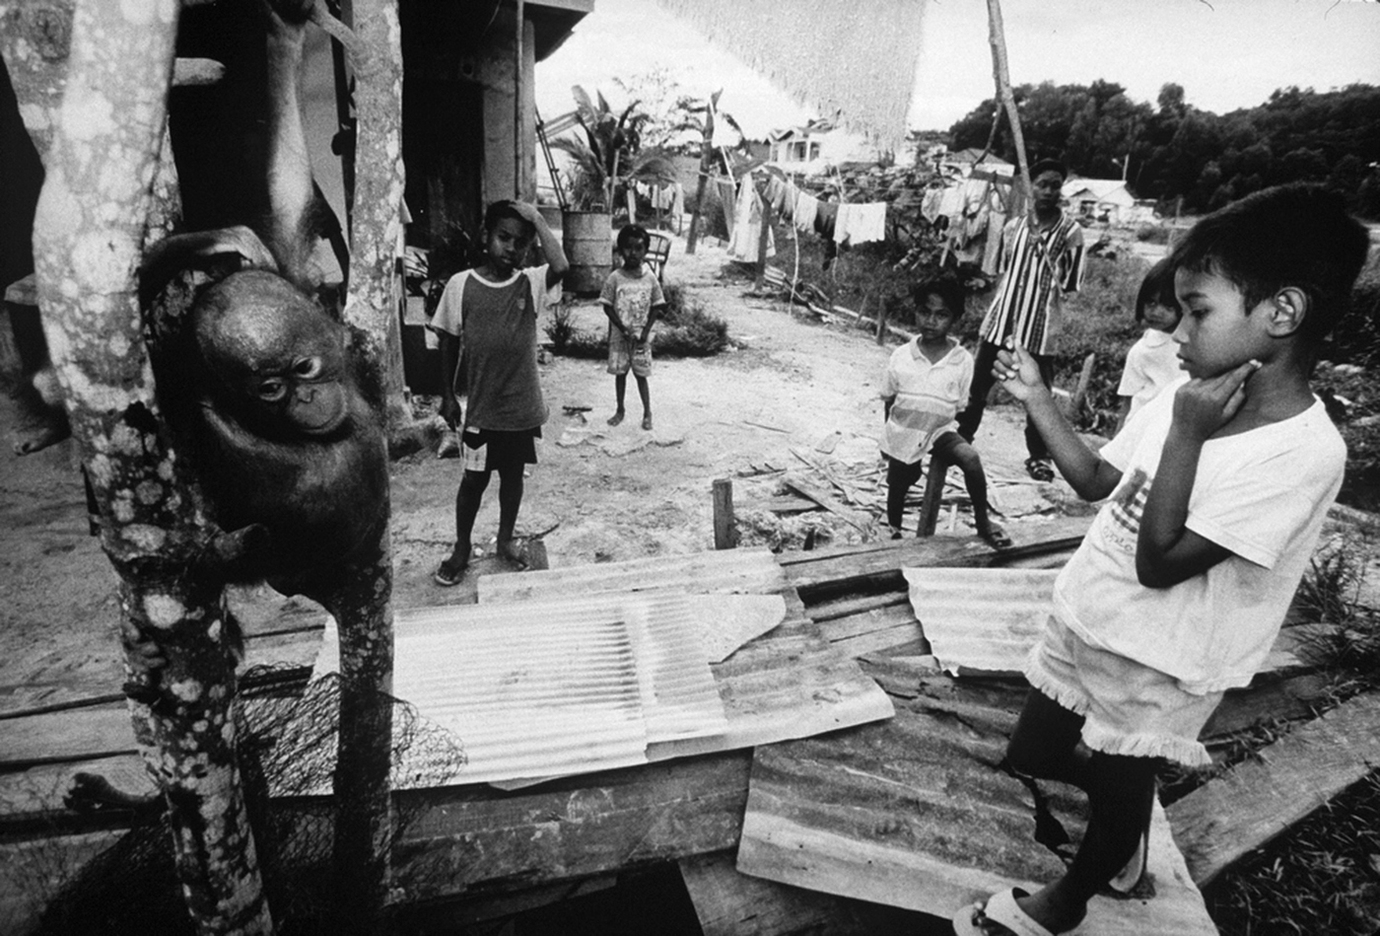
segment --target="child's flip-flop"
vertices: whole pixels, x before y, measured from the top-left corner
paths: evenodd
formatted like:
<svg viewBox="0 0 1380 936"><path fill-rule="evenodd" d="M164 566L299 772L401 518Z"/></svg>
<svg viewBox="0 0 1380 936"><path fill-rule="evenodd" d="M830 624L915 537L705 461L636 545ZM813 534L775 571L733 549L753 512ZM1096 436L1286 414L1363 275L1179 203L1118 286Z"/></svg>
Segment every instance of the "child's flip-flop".
<svg viewBox="0 0 1380 936"><path fill-rule="evenodd" d="M1013 888L991 895L985 906L974 904L963 908L953 919L954 933L960 936L1055 936L1052 932L1024 912L1015 898L1027 896L1026 892Z"/></svg>
<svg viewBox="0 0 1380 936"><path fill-rule="evenodd" d="M442 561L433 574L433 579L439 586L450 587L457 585L463 577L468 564L454 564L450 558Z"/></svg>
<svg viewBox="0 0 1380 936"><path fill-rule="evenodd" d="M1004 550L1012 548L1013 542L1010 537L1003 528L995 524L991 524L985 533L979 532L981 538L994 548L998 550Z"/></svg>

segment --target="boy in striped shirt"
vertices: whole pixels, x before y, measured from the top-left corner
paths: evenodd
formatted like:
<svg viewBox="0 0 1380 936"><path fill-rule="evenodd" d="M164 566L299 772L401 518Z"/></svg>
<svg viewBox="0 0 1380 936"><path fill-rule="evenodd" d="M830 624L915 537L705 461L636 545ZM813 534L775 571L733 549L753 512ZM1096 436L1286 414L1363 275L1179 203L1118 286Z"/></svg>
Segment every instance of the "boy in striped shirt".
<svg viewBox="0 0 1380 936"><path fill-rule="evenodd" d="M1080 290L1084 264L1084 238L1078 222L1059 208L1067 172L1062 163L1047 159L1038 161L1031 169L1034 215L1017 217L1007 224L1002 233L1000 260L1001 280L994 300L982 324L973 384L967 408L959 417L958 432L971 443L981 422L988 395L994 383L992 372L999 351L1012 340L1027 350L1037 362L1044 386L1051 387L1054 367L1053 341L1061 322L1062 294ZM1025 468L1036 481L1052 481L1054 474L1048 447L1028 419L1025 432L1028 455Z"/></svg>

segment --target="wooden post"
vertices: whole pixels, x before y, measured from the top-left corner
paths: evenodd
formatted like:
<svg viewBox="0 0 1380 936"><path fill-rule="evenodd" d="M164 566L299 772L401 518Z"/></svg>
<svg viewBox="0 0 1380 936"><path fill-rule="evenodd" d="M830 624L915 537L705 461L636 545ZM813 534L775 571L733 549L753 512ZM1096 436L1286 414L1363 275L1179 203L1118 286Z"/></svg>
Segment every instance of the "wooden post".
<svg viewBox="0 0 1380 936"><path fill-rule="evenodd" d="M731 479L715 479L712 484L714 544L716 550L735 548L738 539L734 509L732 483Z"/></svg>
<svg viewBox="0 0 1380 936"><path fill-rule="evenodd" d="M888 309L887 302L883 299L878 310L876 322L875 338L877 346L883 346L885 342L885 338L887 331L887 323Z"/></svg>
<svg viewBox="0 0 1380 936"><path fill-rule="evenodd" d="M931 456L922 501L921 512L916 535L927 537L933 535L935 531L947 474L948 464L940 459Z"/></svg>
<svg viewBox="0 0 1380 936"><path fill-rule="evenodd" d="M1084 360L1076 387L1072 397L1071 404L1072 416L1076 418L1085 405L1087 393L1096 359L1096 352L1090 352Z"/></svg>

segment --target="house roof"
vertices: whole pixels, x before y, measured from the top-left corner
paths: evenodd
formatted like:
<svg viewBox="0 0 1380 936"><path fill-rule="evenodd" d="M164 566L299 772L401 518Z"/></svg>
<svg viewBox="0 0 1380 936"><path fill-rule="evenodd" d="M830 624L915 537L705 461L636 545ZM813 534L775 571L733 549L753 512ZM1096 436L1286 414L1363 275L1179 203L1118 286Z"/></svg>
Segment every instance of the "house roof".
<svg viewBox="0 0 1380 936"><path fill-rule="evenodd" d="M824 118L814 118L803 125L780 130L769 131L766 138L773 143L790 139L798 135L803 136L808 136L812 134L820 135L832 132L836 127L834 121Z"/></svg>
<svg viewBox="0 0 1380 936"><path fill-rule="evenodd" d="M570 35L575 25L594 10L594 0L527 0L525 7L526 16L534 24L535 38L535 59L539 62L544 60L557 50Z"/></svg>
<svg viewBox="0 0 1380 936"><path fill-rule="evenodd" d="M1129 205L1134 201L1123 180L1115 179L1101 179L1080 178L1067 180L1062 187L1063 198L1071 199L1075 197L1091 198L1097 201L1112 201Z"/></svg>

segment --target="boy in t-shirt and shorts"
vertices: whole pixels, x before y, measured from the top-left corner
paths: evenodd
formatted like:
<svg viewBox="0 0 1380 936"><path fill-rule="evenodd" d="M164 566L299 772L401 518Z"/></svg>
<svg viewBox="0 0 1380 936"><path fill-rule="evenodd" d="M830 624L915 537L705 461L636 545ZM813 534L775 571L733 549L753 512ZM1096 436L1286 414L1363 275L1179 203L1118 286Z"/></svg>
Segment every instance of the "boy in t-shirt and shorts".
<svg viewBox="0 0 1380 936"><path fill-rule="evenodd" d="M559 241L535 207L513 200L490 204L485 216L485 262L473 269L459 272L448 282L430 326L439 335L444 380L440 415L454 428L461 414L455 386L462 352L465 360L466 403L460 449L464 472L456 496L456 541L450 556L441 562L432 577L441 586L457 585L469 563L473 526L492 471L500 476L498 554L520 563L524 560L514 541L514 531L523 493L525 465L536 463L535 442L548 415L537 374L537 320L545 305L548 291L562 280L569 267ZM525 270L520 268L535 236L547 262Z"/></svg>

